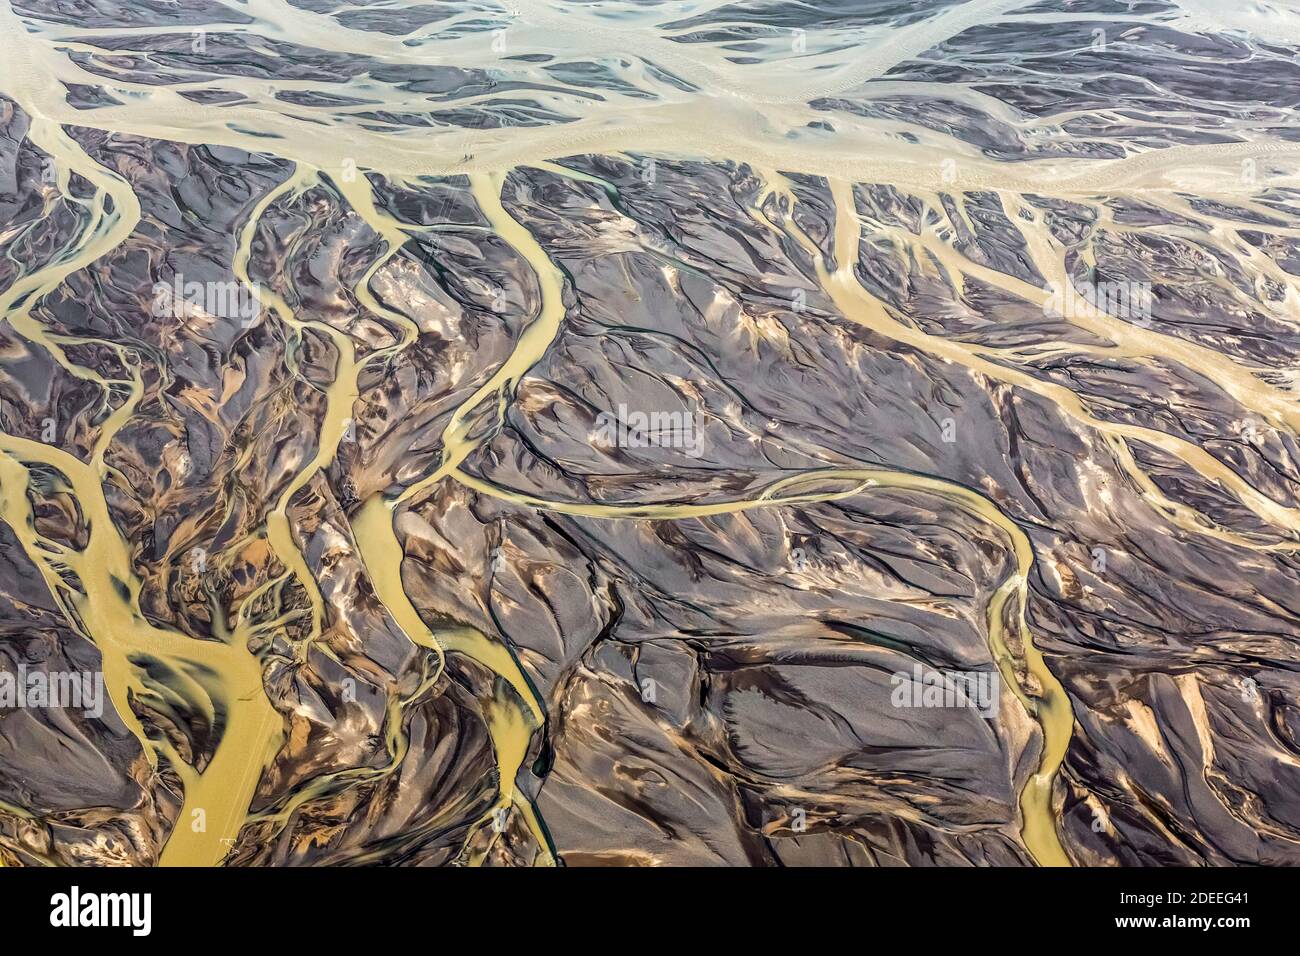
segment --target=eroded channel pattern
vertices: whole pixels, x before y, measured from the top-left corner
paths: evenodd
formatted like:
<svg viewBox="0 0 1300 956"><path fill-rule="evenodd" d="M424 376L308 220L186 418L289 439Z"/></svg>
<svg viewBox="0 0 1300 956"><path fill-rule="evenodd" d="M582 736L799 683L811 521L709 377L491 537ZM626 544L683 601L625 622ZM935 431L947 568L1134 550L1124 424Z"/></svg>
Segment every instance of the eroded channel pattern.
<svg viewBox="0 0 1300 956"><path fill-rule="evenodd" d="M315 0L0 0L0 858L5 864L856 865L1300 864L1300 712L1296 709L1300 526L1300 15L1290 4L1144 0L849 2L319 2ZM71 675L87 700L55 700Z"/></svg>

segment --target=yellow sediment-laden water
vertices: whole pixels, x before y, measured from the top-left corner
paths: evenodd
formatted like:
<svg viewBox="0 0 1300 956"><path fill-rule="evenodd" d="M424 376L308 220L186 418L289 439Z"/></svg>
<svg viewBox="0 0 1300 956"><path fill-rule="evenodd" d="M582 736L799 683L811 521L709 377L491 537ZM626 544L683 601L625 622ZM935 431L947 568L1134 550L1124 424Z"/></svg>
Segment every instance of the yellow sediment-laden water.
<svg viewBox="0 0 1300 956"><path fill-rule="evenodd" d="M1052 293L973 258L952 240L966 214L945 213L945 198L990 193L1023 237L1033 270L1055 287L1070 287L1066 249L1028 195L1062 197L1095 215L1118 235L1135 231L1098 197L1103 191L1145 198L1202 229L1208 247L1250 261L1276 293L1271 303L1294 323L1300 282L1257 248L1235 241L1219 217L1186 197L1193 191L1264 217L1241 164L1277 162L1280 186L1300 186L1300 145L1280 141L1188 145L1106 159L1060 156L1008 164L968 144L952 145L962 182L954 184L935 162L933 129L900 136L894 119L818 141L776 130L803 130L822 119L813 103L856 88L989 18L1021 6L1004 0L972 0L903 29L852 57L833 37L812 51L815 69L783 63L760 75L721 55L706 63L675 39L686 27L638 31L537 0L517 5L519 51L581 54L614 66L622 84L654 88L656 108L588 95L581 114L564 122L492 126L449 121L383 132L374 117L429 107L403 82L381 83L377 67L344 83L310 78L273 84L245 74L147 84L126 67L134 47L201 32L181 24L81 28L26 20L0 1L0 39L13 59L0 87L32 121L26 139L55 164L51 193L77 209L81 224L68 245L32 271L22 271L0 296L0 310L16 335L103 395L92 452L84 460L54 444L0 432L0 515L56 600L70 627L95 645L114 711L138 741L154 785L181 788L168 812L175 814L157 862L168 865L220 865L249 824L285 824L297 810L341 780L376 780L401 765L408 743L401 704L385 712L384 763L313 779L272 810L253 811L259 785L289 738L290 709L267 696L274 634L306 620L292 641L290 666L303 666L334 624L306 531L294 523L295 502L324 482L354 424L366 373L419 343L421 321L375 293L373 282L415 234L442 226L403 221L377 201L366 172L396 183L467 175L471 197L489 232L513 252L537 286L536 315L516 316L510 354L482 377L441 430L437 465L404 485L370 493L346 516L347 532L377 602L409 641L438 662L410 699L446 680L450 654L493 674L492 690L479 702L495 765L495 795L488 810L469 823L458 863L480 864L489 857L503 816L517 820L536 845L538 864L559 862L531 797L516 783L548 724L547 704L512 646L463 623L430 621L412 599L403 520L447 483L524 508L598 520L675 521L905 490L933 496L998 530L1010 567L989 600L983 619L989 653L1019 704L1039 728L1037 766L1025 774L1017 797L1023 848L1041 865L1070 865L1057 828L1074 717L1065 692L1026 624L1033 545L1022 527L988 496L955 482L888 468L826 467L789 470L757 496L706 503L564 502L494 484L465 464L499 432L521 382L555 345L566 317L566 274L502 200L503 183L519 167L600 183L553 160L581 153L686 157L751 170L759 185L747 212L762 227L802 252L837 318L893 343L1030 396L1097 437L1147 508L1180 533L1264 554L1297 550L1300 508L1267 493L1203 445L1154 427L1100 414L1086 396L1044 375L1032 363L1046 355L1167 362L1211 381L1244 410L1285 435L1300 433L1300 401L1277 370L1255 366L1212 345L1089 310L1067 319L1087 340L992 346L927 331L873 295L858 276L866 233L904 248L959 288L976 282L1041 309ZM255 200L235 236L232 270L297 355L309 341L329 357L311 447L268 503L257 533L278 571L200 638L150 620L136 555L110 505L126 479L109 464L109 451L146 399L146 358L132 346L88 336L61 335L44 325L38 307L70 279L119 249L141 224L141 202L124 176L96 162L68 131L80 124L122 135L212 145L280 157L292 171ZM350 295L398 331L380 349L256 282L255 244L272 229L275 210L329 188L377 237L381 251L357 272ZM208 38L228 32L363 57L398 72L426 63L439 30L404 37L346 27L338 18L273 0L239 8L241 23L207 25ZM1250 531L1231 527L1156 483L1133 449L1154 450L1221 492L1256 520ZM855 183L887 183L914 194L926 212L916 231L865 222L856 204ZM75 500L83 517L84 544L53 540L37 530L33 489L51 474ZM797 222L796 174L817 179L829 199L830 235L815 239ZM157 727L186 714L213 729L208 752L188 753ZM450 29L437 51L451 59L485 57L479 34ZM514 65L531 83L547 84L537 106L559 110L561 80L519 57ZM84 112L70 104L64 90L106 83L122 95ZM101 346L113 354L123 377L110 378L74 358L80 346ZM612 55L642 40L663 70ZM1221 269L1210 280L1226 297L1250 296ZM110 36L118 58L89 68ZM962 103L987 105L983 93L960 91ZM491 104L498 93L474 94L464 106ZM219 110L184 94L220 95ZM327 120L311 102L337 99ZM1300 237L1300 227L1279 227L1279 234Z"/></svg>
<svg viewBox="0 0 1300 956"><path fill-rule="evenodd" d="M469 628L455 628L435 635L423 621L403 589L401 569L403 554L394 526L393 509L456 470L476 445L469 437L475 425L474 415L486 402L499 419L518 381L542 356L558 332L564 313L562 276L534 238L503 209L500 197L501 179L480 174L470 177L475 198L497 234L528 262L540 286L541 310L524 328L513 352L497 371L456 410L442 436L442 459L438 469L393 500L372 496L359 511L352 526L361 559L369 571L380 599L413 642L436 649L441 656L448 652L461 653L498 675L509 688L484 705L496 760L499 797L494 809L477 823L481 828L501 808L517 807L542 848L550 844L529 801L515 792L514 780L526 756L533 735L546 721L541 702L508 648Z"/></svg>

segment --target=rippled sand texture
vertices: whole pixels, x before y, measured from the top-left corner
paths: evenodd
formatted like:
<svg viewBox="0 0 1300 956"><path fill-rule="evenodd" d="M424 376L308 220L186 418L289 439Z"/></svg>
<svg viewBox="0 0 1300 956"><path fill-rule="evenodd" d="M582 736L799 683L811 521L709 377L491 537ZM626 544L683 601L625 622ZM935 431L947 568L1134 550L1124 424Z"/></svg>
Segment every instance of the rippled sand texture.
<svg viewBox="0 0 1300 956"><path fill-rule="evenodd" d="M673 864L1300 864L1300 471L1300 12L1289 2L1118 0L915 2L360 2L332 0L0 0L0 670L102 671L108 700L101 719L67 708L0 709L0 859L7 864ZM1000 675L997 711L894 706L894 675L919 669ZM619 407L698 415L695 448L611 443L598 424ZM255 292L246 314L203 299L160 310L157 289L180 282ZM1149 309L1056 307L1101 282L1142 290Z"/></svg>

